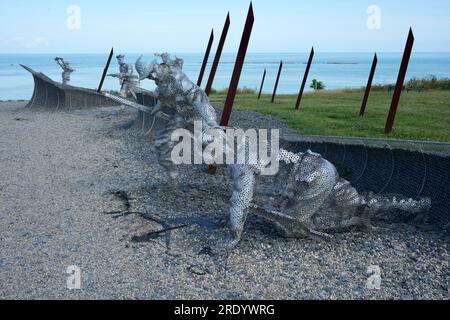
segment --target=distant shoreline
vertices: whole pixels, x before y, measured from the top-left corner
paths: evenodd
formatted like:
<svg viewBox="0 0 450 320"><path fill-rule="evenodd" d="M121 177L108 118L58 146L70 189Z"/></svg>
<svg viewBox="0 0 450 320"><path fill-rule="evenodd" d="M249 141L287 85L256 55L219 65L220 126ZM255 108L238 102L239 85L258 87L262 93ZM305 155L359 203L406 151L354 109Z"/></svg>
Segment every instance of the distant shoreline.
<svg viewBox="0 0 450 320"><path fill-rule="evenodd" d="M102 55L106 53L104 52L85 53L77 52L79 53L61 52L35 53L14 53L0 52L0 55L19 55L26 56L34 55L38 56L55 55ZM302 51L298 52L248 52L247 55L292 55L303 54L307 55L311 52L307 51ZM332 51L316 51L316 53L321 54L373 54L373 51L340 51L336 52ZM414 53L419 54L450 54L450 51L414 51ZM171 54L176 55L204 55L204 52L171 52ZM123 52L123 54L128 55L144 54L145 55L153 55L153 52ZM403 54L403 51L379 51L376 53L383 54ZM235 56L238 52L225 52L224 50L223 54L226 55L230 54Z"/></svg>
<svg viewBox="0 0 450 320"><path fill-rule="evenodd" d="M240 88L250 88L259 91L263 70L267 70L263 92L272 92L280 62L284 64L278 89L279 94L297 94L300 86L308 58L308 54L298 53L278 53L274 54L258 53L248 53L246 57L239 83ZM317 51L313 61L308 79L308 85L305 91L310 91L309 85L313 78L323 82L328 90L358 89L366 85L373 58L373 53L342 53L330 54ZM0 77L7 80L0 83L0 100L31 99L34 87L32 77L18 65L23 64L32 68L59 82L61 81L61 69L54 61L55 54L21 55L9 55L1 54L0 59ZM71 77L71 85L87 88L97 88L107 58L106 54L77 54L71 55L57 54L67 59L77 71ZM422 54L415 52L408 68L407 80L414 78L423 78L432 74L439 78L450 77L450 54L434 53ZM384 53L379 52L379 61L373 82L383 85L395 83L398 76L399 65L402 57L401 53ZM223 52L213 85L219 91L229 86L236 55ZM205 54L172 53L184 59L184 71L190 79L196 80ZM118 80L111 78L106 78L104 85L104 90L117 90L119 85ZM205 73L204 81L202 87L206 85L214 55L211 53ZM133 64L141 54L126 54L126 62ZM143 81L140 86L151 91L155 85L149 81ZM143 55L148 62L153 59L153 53ZM118 70L117 61L112 61L111 70Z"/></svg>

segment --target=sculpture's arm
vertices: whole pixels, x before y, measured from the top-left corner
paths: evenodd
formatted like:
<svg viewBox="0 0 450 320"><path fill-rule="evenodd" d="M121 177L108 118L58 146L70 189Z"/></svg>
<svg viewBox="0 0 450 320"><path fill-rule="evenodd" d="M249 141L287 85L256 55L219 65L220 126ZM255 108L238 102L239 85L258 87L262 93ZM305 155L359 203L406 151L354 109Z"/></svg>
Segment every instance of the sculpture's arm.
<svg viewBox="0 0 450 320"><path fill-rule="evenodd" d="M162 105L160 101L158 100L155 106L152 108L151 115L154 116L159 113L164 113L160 110L162 110Z"/></svg>
<svg viewBox="0 0 450 320"><path fill-rule="evenodd" d="M283 149L280 149L277 159L278 161L282 161L288 164L293 163L298 163L301 159L302 155L301 153L297 154L291 152Z"/></svg>
<svg viewBox="0 0 450 320"><path fill-rule="evenodd" d="M157 86L153 92L152 90L153 97L156 99L158 99L160 95L160 92L158 87Z"/></svg>
<svg viewBox="0 0 450 320"><path fill-rule="evenodd" d="M193 106L200 115L206 126L210 128L220 128L220 127L217 121L217 115L214 108L211 105L205 93L199 90L195 90L194 92L190 94L186 97L187 103Z"/></svg>
<svg viewBox="0 0 450 320"><path fill-rule="evenodd" d="M137 86L132 86L131 89L136 93L143 93L150 96L155 98L156 100L159 96L159 92L156 87L155 91L147 90Z"/></svg>
<svg viewBox="0 0 450 320"><path fill-rule="evenodd" d="M302 221L282 212L277 211L262 207L255 204L251 204L251 208L255 214L263 217L274 223L285 232L285 236L291 238L302 238L307 236L321 240L327 240L333 238L333 236L326 233L317 231L312 228Z"/></svg>
<svg viewBox="0 0 450 320"><path fill-rule="evenodd" d="M65 70L65 65L62 58L56 57L58 58L55 58L56 63L64 70Z"/></svg>
<svg viewBox="0 0 450 320"><path fill-rule="evenodd" d="M108 74L108 76L119 78L121 81L122 82L128 78L131 77L133 70L132 72L132 68L129 67L131 66L127 64L120 66L120 70L119 73L112 74Z"/></svg>
<svg viewBox="0 0 450 320"><path fill-rule="evenodd" d="M151 109L150 115L154 117L156 120L156 118L163 119L167 121L170 121L172 118L172 116L162 111L163 107L163 106L160 101L161 100L158 100L155 106L154 105ZM152 130L153 128L153 124L151 128L149 131L149 134Z"/></svg>
<svg viewBox="0 0 450 320"><path fill-rule="evenodd" d="M63 58L58 57L56 58L55 59L55 60L60 67L66 72L71 72L76 71L70 67L64 60Z"/></svg>
<svg viewBox="0 0 450 320"><path fill-rule="evenodd" d="M204 146L205 146L214 141L215 137L210 131L211 129L218 130L220 134L222 134L225 140L225 133L224 128L220 127L216 119L216 115L215 111L210 104L200 100L196 100L191 103L199 113L203 121L203 125L202 142Z"/></svg>
<svg viewBox="0 0 450 320"><path fill-rule="evenodd" d="M229 244L232 248L240 241L247 216L247 210L251 205L254 190L255 182L254 172L248 166L230 165L230 172L234 183L233 186L233 193L231 198L230 219L230 225L233 239Z"/></svg>

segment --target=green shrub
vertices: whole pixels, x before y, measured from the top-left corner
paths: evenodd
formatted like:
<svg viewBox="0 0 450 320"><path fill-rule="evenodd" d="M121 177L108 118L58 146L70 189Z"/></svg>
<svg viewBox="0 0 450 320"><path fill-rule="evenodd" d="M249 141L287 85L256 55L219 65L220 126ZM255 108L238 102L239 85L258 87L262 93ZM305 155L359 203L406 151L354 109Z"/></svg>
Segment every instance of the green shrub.
<svg viewBox="0 0 450 320"><path fill-rule="evenodd" d="M427 90L450 90L450 78L442 78L438 79L435 75L431 75L423 78L417 78L415 77L406 82L403 90L409 91L420 92ZM373 91L377 91L392 92L395 88L395 84L387 84L385 85L379 84L371 86Z"/></svg>
<svg viewBox="0 0 450 320"><path fill-rule="evenodd" d="M422 92L424 90L425 86L422 80L415 78L413 78L407 82L405 86L407 92L412 91L418 92Z"/></svg>
<svg viewBox="0 0 450 320"><path fill-rule="evenodd" d="M311 88L315 90L315 91L324 90L326 86L325 85L322 81L318 81L317 79L313 79L311 84L310 87Z"/></svg>

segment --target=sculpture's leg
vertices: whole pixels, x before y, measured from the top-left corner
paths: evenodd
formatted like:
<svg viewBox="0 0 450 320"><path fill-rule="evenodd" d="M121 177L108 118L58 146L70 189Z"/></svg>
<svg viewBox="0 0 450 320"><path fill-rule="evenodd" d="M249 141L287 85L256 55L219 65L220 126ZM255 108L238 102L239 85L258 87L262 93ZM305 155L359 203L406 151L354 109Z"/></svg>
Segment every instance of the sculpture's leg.
<svg viewBox="0 0 450 320"><path fill-rule="evenodd" d="M124 98L128 97L127 96L127 92L128 86L126 82L124 81L121 86L120 92L120 96Z"/></svg>
<svg viewBox="0 0 450 320"><path fill-rule="evenodd" d="M129 92L133 97L134 101L137 101L137 96L134 90L133 91L134 86L129 86L127 90L127 92Z"/></svg>
<svg viewBox="0 0 450 320"><path fill-rule="evenodd" d="M294 217L284 213L272 210L259 206L253 203L251 206L252 211L257 215L262 217L272 222L282 231L284 236L288 238L304 238L309 237L323 240L325 239L329 239L333 236L328 235L327 233L321 232L315 230L313 225L299 220Z"/></svg>
<svg viewBox="0 0 450 320"><path fill-rule="evenodd" d="M172 189L176 188L178 184L179 174L177 166L173 162L171 156L172 151L177 142L171 140L171 136L174 130L178 129L183 127L182 118L175 116L167 125L163 132L157 137L155 141L155 145L157 152L158 158L158 162L165 172L169 180L166 187Z"/></svg>
<svg viewBox="0 0 450 320"><path fill-rule="evenodd" d="M335 186L331 195L331 198L333 205L338 213L336 217L337 219L335 224L336 226L335 231L345 230L351 228L358 228L364 230L370 230L371 228L370 211L367 205L363 205L361 197L355 188L348 181L341 179Z"/></svg>
<svg viewBox="0 0 450 320"><path fill-rule="evenodd" d="M230 226L231 238L226 244L227 247L232 248L236 246L240 241L247 216L247 210L252 202L255 182L254 172L249 167L241 165L230 165L230 172L234 182L233 193L231 198L230 219Z"/></svg>

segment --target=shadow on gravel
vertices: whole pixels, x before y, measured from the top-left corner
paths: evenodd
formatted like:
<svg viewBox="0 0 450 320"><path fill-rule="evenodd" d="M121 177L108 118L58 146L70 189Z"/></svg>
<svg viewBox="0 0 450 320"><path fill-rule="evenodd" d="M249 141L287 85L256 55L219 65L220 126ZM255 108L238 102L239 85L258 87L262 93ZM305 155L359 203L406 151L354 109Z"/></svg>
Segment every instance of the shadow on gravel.
<svg viewBox="0 0 450 320"><path fill-rule="evenodd" d="M141 212L131 211L131 206L130 201L133 200L125 191L122 190L118 191L112 191L104 195L106 201L107 200L110 211L104 212L104 214L112 216L113 219L117 219L132 215L139 216L145 220L153 222L160 226L159 230L152 231L142 235L133 235L130 240L134 243L143 243L150 242L156 239L164 238L165 240L167 249L170 249L170 245L172 241L172 232L192 226L197 226L203 229L209 229L207 232L217 228L219 224L215 220L208 217L200 216L195 216L185 217L181 216L162 219L158 218L147 212Z"/></svg>

